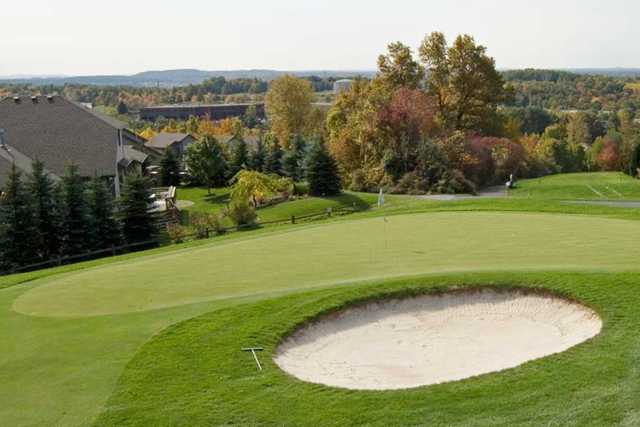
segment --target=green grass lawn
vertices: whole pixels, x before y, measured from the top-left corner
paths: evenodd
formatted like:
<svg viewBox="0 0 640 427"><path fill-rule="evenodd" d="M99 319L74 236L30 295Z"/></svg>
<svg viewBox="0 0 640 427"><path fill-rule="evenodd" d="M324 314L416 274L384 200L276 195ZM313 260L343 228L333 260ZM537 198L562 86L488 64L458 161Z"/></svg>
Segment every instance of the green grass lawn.
<svg viewBox="0 0 640 427"><path fill-rule="evenodd" d="M525 180L517 182L517 189L510 191L510 196L522 198L569 200L640 200L640 180L631 177L619 172L602 172L600 173L580 173L556 175L535 179Z"/></svg>
<svg viewBox="0 0 640 427"><path fill-rule="evenodd" d="M383 210L373 207L357 214L311 224L270 227L113 258L0 278L0 425L194 425L226 423L245 424L348 424L363 423L512 425L516 423L578 425L638 424L640 342L637 337L638 307L640 211L599 206L573 206L542 196L453 202L434 202L405 197L394 198ZM416 287L427 290L436 285L493 284L546 287L575 297L599 310L604 320L603 333L591 342L513 370L459 382L403 392L359 393L303 384L275 369L268 355L284 331L327 307L370 295ZM378 196L346 194L342 200L306 199L265 209L283 209L286 217L296 210L306 211L312 202L322 209L329 203L375 202ZM236 350L250 341L264 344L267 369L263 377L255 374L252 363ZM585 175L583 182L602 177L609 186L609 175ZM556 199L565 200L577 194L570 189ZM532 183L522 181L520 191Z"/></svg>

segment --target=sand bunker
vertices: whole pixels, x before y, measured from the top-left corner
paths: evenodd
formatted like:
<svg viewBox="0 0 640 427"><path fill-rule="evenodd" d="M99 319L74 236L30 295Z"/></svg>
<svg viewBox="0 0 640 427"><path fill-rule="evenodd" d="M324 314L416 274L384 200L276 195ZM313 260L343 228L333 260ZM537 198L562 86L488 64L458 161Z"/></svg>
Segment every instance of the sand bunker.
<svg viewBox="0 0 640 427"><path fill-rule="evenodd" d="M578 304L546 295L481 290L470 292L457 292L399 300L391 300L354 307L320 319L309 326L300 329L282 343L277 350L275 361L283 370L302 380L338 387L363 390L402 389L462 379L517 366L527 361L564 351L598 334L602 327L601 319L591 310Z"/></svg>

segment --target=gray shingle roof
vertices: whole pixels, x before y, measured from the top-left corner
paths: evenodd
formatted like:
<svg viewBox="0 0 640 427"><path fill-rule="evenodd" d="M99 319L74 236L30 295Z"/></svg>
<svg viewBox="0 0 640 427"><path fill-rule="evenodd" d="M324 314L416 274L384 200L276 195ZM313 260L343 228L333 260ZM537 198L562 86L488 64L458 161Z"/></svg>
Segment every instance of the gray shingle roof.
<svg viewBox="0 0 640 427"><path fill-rule="evenodd" d="M145 146L155 149L159 149L163 150L176 142L180 142L190 136L189 134L181 133L175 133L161 132L157 134L147 142L146 141Z"/></svg>
<svg viewBox="0 0 640 427"><path fill-rule="evenodd" d="M124 145L124 158L120 162L125 166L129 166L133 162L138 162L142 164L148 159L148 155L137 150L133 147Z"/></svg>
<svg viewBox="0 0 640 427"><path fill-rule="evenodd" d="M116 166L116 152L118 132L124 125L116 121L108 120L81 106L58 96L49 97L39 96L33 100L29 97L21 97L17 103L12 97L0 100L0 128L5 129L6 143L29 158L42 160L49 171L59 176L63 175L66 167L72 163L78 165L80 174L91 177L96 172L101 175L114 175ZM4 182L4 176L1 176L0 183Z"/></svg>

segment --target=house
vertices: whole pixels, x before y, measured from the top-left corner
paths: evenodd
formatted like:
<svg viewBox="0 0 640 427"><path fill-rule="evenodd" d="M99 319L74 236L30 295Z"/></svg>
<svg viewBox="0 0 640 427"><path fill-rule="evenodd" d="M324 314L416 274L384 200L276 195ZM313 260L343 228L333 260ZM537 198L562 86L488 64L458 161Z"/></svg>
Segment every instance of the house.
<svg viewBox="0 0 640 427"><path fill-rule="evenodd" d="M179 159L183 159L186 152L187 147L195 141L195 138L189 134L183 133L176 133L160 132L144 144L146 148L155 152L160 155L163 155L167 149L171 149Z"/></svg>
<svg viewBox="0 0 640 427"><path fill-rule="evenodd" d="M31 163L36 159L42 161L53 180L58 180L64 175L66 167L72 164L77 165L82 176L89 178L96 174L105 178L112 184L112 188L117 195L128 173L143 172L150 159L150 154L144 147L145 140L126 128L126 124L59 96L49 96L13 97L0 100L0 186L4 186L8 172L12 164L25 173L31 173Z"/></svg>

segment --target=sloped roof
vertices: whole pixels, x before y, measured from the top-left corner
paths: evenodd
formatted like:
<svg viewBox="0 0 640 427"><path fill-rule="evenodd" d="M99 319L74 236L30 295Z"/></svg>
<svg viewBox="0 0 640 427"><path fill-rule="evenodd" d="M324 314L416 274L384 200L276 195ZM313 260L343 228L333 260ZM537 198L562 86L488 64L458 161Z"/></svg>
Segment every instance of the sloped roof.
<svg viewBox="0 0 640 427"><path fill-rule="evenodd" d="M160 132L144 144L145 146L156 149L160 149L163 150L177 142L181 142L191 135L183 133L176 133Z"/></svg>
<svg viewBox="0 0 640 427"><path fill-rule="evenodd" d="M124 159L120 160L120 164L124 166L128 166L134 162L138 162L142 164L147 160L149 156L143 152L136 150L133 146L124 145Z"/></svg>
<svg viewBox="0 0 640 427"><path fill-rule="evenodd" d="M66 167L72 163L77 165L81 175L91 176L95 173L102 175L115 175L118 132L124 125L118 121L108 120L103 116L59 96L38 96L34 97L6 98L0 101L0 128L5 130L6 144L30 159L38 159L44 162L47 169L56 175L62 176Z"/></svg>

